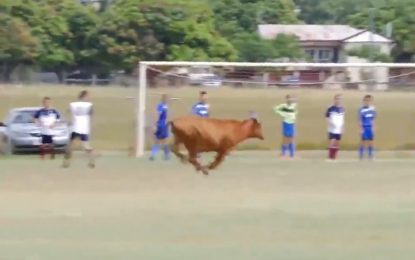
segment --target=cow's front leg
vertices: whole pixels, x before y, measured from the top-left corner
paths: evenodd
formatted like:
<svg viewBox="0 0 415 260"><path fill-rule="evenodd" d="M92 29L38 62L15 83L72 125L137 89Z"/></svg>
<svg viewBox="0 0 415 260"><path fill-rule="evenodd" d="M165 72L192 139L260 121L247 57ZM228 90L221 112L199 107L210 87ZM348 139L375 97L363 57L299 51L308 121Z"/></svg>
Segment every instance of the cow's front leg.
<svg viewBox="0 0 415 260"><path fill-rule="evenodd" d="M176 138L174 142L171 146L171 151L180 159L182 163L186 163L187 161L187 160L186 156L182 153L180 151L180 144L181 144Z"/></svg>
<svg viewBox="0 0 415 260"><path fill-rule="evenodd" d="M222 163L226 156L228 152L224 151L226 152L220 151L222 152L218 152L213 162L208 165L208 169L212 170L216 168Z"/></svg>
<svg viewBox="0 0 415 260"><path fill-rule="evenodd" d="M208 172L205 167L202 166L197 159L198 153L193 151L189 151L189 162L194 166L197 171L202 171L206 176L208 173Z"/></svg>

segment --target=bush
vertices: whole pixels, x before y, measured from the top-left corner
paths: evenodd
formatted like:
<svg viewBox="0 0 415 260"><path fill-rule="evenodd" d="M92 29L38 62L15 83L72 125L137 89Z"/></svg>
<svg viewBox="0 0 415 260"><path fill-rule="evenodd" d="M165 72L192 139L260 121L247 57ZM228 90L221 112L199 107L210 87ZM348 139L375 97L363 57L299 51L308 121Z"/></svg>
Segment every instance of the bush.
<svg viewBox="0 0 415 260"><path fill-rule="evenodd" d="M367 59L369 60L373 59L374 62L391 62L393 61L392 57L384 53L382 53L378 47L368 45L358 48L353 48L346 53L350 56L354 56Z"/></svg>

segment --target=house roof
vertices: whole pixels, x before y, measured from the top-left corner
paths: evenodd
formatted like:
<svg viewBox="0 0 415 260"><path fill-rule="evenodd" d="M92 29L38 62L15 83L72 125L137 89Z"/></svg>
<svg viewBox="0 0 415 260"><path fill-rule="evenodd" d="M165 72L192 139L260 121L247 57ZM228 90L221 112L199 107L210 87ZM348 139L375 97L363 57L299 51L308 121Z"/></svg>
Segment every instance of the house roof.
<svg viewBox="0 0 415 260"><path fill-rule="evenodd" d="M356 35L350 37L344 40L344 42L351 43L357 43L368 42L385 43L390 43L393 41L381 35L367 31L362 31L362 32Z"/></svg>
<svg viewBox="0 0 415 260"><path fill-rule="evenodd" d="M297 36L302 41L324 41L357 42L385 42L387 43L392 41L378 34L372 33L373 37L370 37L371 32L359 29L346 25L293 25L266 24L258 25L258 32L261 38L266 39L274 39L279 34L292 34Z"/></svg>

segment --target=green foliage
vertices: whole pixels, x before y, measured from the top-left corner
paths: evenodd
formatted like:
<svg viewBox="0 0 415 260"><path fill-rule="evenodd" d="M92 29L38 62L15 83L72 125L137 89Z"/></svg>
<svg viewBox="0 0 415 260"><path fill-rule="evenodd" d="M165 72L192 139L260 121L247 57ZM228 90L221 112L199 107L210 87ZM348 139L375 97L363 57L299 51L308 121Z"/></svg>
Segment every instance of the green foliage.
<svg viewBox="0 0 415 260"><path fill-rule="evenodd" d="M349 56L354 56L367 59L367 60L371 60L375 62L390 62L393 60L390 56L386 54L381 52L377 47L367 45L359 48L355 48L348 51L347 52Z"/></svg>
<svg viewBox="0 0 415 260"><path fill-rule="evenodd" d="M236 35L233 41L233 44L239 53L239 61L254 62L264 62L272 58L273 53L273 49L271 45L271 41L262 40L257 34L253 33L242 33Z"/></svg>
<svg viewBox="0 0 415 260"><path fill-rule="evenodd" d="M302 48L299 43L299 41L297 37L293 35L280 34L271 42L273 50L273 55L274 59L279 58L289 58L293 60L305 58L305 54Z"/></svg>
<svg viewBox="0 0 415 260"><path fill-rule="evenodd" d="M239 52L239 61L256 62L263 62L275 60L281 58L289 58L293 60L302 58L306 57L296 37L291 35L287 35L281 34L277 36L274 40L264 40L259 37L256 33L242 33L236 35L232 43Z"/></svg>
<svg viewBox="0 0 415 260"><path fill-rule="evenodd" d="M358 28L367 29L371 29L369 13L373 13L373 20L374 28L377 33L384 33L387 24L391 23L393 27L393 32L392 39L397 43L393 51L393 56L396 61L411 61L415 51L415 21L413 17L415 10L415 1L411 0L370 0L366 1L356 0L294 0L301 10L300 18L307 23L314 24L349 24Z"/></svg>
<svg viewBox="0 0 415 260"><path fill-rule="evenodd" d="M32 30L25 22L18 18L10 15L8 11L10 10L10 2L5 1L0 3L0 64L2 64L0 67L1 78L6 81L10 79L10 74L15 67L20 64L33 64L40 53L40 47L38 39L33 34Z"/></svg>
<svg viewBox="0 0 415 260"><path fill-rule="evenodd" d="M212 7L215 19L215 25L220 34L226 37L234 46L238 52L238 61L244 61L257 62L271 60L282 57L295 58L299 58L300 49L295 46L298 42L287 37L281 38L273 42L260 39L257 34L257 25L266 23L275 24L291 24L299 22L294 11L295 7L293 0L261 0L257 1L249 0L213 0L209 2ZM289 44L284 45L284 41ZM294 55L290 52L294 50Z"/></svg>
<svg viewBox="0 0 415 260"><path fill-rule="evenodd" d="M123 69L131 72L139 60L147 60L234 61L268 61L285 57L294 60L304 58L304 54L294 36L282 35L271 41L260 39L257 34L257 25L263 23L290 24L301 22L294 11L297 4L301 10L299 18L308 23L340 24L347 23L359 28L369 29L369 8L373 8L375 30L381 34L389 22L393 25L393 40L397 43L392 53L396 61L410 61L415 51L415 21L412 16L415 11L415 1L411 0L223 0L128 0L106 1L102 9L97 11L74 0L1 0L0 5L0 57L1 71L6 78L10 70L22 63L36 65L43 69L57 72L62 80L64 72L77 68L97 73L108 73L109 71ZM356 55L367 58L372 51L364 50L351 50ZM374 59L381 61L389 61L390 57L375 52Z"/></svg>
<svg viewBox="0 0 415 260"><path fill-rule="evenodd" d="M214 26L213 14L207 5L195 1L179 0L164 0L155 2L151 0L123 0L118 2L104 14L103 22L98 31L99 41L102 45L102 54L116 66L126 69L131 70L139 60L236 60L236 52L231 44L217 33Z"/></svg>
<svg viewBox="0 0 415 260"><path fill-rule="evenodd" d="M305 22L309 24L343 24L347 22L347 17L358 12L362 10L366 10L371 4L370 0L366 1L356 0L294 0L296 4L300 7L301 11L299 18ZM384 1L382 0L372 0L375 1Z"/></svg>
<svg viewBox="0 0 415 260"><path fill-rule="evenodd" d="M299 22L294 11L295 6L292 0L260 0L256 1L248 0L213 0L209 2L213 10L215 18L215 25L220 33L229 39L233 37L236 34L245 32L252 33L256 32L258 24L263 24L267 23L272 24L291 24Z"/></svg>
<svg viewBox="0 0 415 260"><path fill-rule="evenodd" d="M377 32L383 32L387 23L392 23L393 27L393 33L392 38L397 43L393 51L394 55L398 61L402 60L409 61L415 52L415 20L413 15L415 12L415 2L411 0L391 0L377 6L373 11L375 19L375 28ZM349 22L350 24L359 28L368 28L368 19L369 12L365 10L349 16Z"/></svg>

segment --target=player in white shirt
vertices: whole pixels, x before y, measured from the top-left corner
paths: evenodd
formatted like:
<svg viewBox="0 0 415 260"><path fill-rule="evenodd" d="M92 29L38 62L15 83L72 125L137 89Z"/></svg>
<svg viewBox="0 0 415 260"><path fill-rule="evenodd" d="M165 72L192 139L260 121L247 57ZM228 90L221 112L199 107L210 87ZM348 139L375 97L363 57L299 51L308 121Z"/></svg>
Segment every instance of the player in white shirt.
<svg viewBox="0 0 415 260"><path fill-rule="evenodd" d="M345 110L342 104L342 94L337 94L334 98L334 104L327 109L326 114L327 121L328 125L329 151L329 159L334 160L336 159L338 150L344 127L345 115Z"/></svg>
<svg viewBox="0 0 415 260"><path fill-rule="evenodd" d="M83 148L86 152L89 158L89 167L94 169L95 165L93 150L90 144L91 120L93 112L93 104L89 100L89 92L84 90L80 93L77 101L70 103L69 111L71 118L71 134L70 138L71 140L66 152L63 167L69 167L73 149L74 142L77 138L81 141Z"/></svg>

